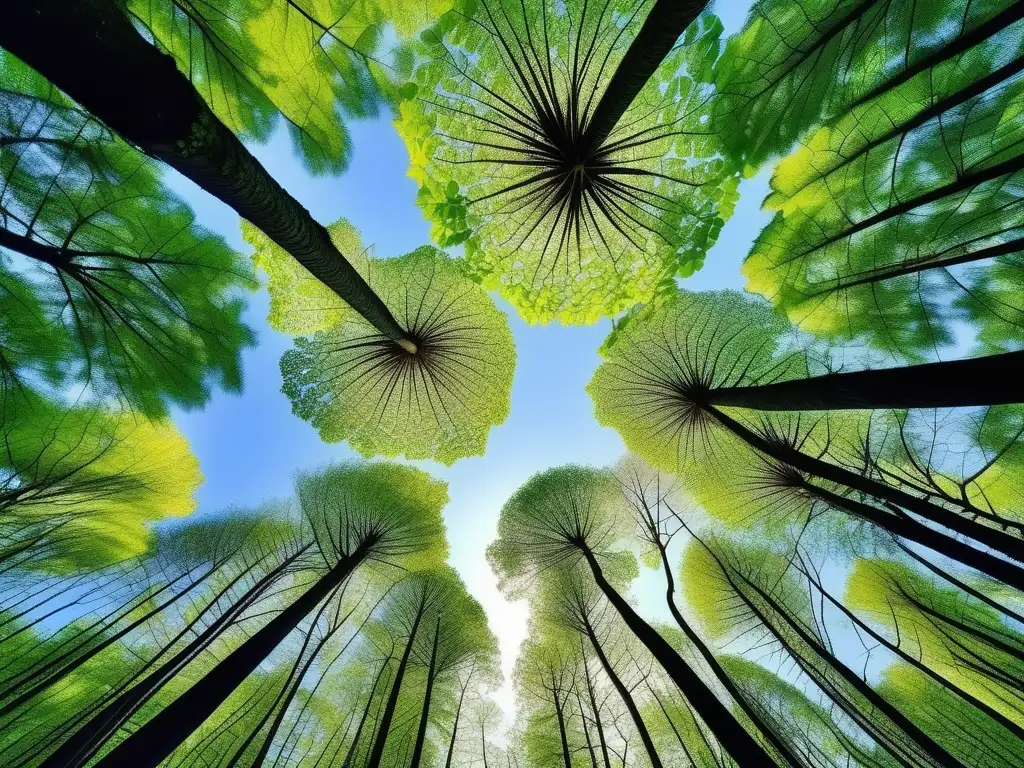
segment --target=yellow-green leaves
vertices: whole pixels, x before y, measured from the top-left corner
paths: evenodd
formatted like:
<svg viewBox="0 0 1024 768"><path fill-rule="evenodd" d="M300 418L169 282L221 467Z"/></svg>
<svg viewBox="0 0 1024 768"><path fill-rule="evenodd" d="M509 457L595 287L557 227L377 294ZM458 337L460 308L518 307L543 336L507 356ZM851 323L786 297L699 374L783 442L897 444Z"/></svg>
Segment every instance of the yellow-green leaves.
<svg viewBox="0 0 1024 768"><path fill-rule="evenodd" d="M590 323L646 300L677 272L686 276L699 267L736 202L736 179L726 171L707 123L708 86L703 81L717 52L721 24L707 15L689 27L683 44L663 62L604 143L589 151L578 146L592 110L645 13L577 3L503 1L486 6L473 17L449 13L421 37L423 56L397 121L410 153L411 175L420 185L418 202L433 225L433 237L442 246L463 244L472 271L487 287L500 291L528 322Z"/></svg>
<svg viewBox="0 0 1024 768"><path fill-rule="evenodd" d="M490 427L502 423L507 415L516 354L507 320L484 289L465 275L462 264L429 246L401 257L381 260L367 257L354 230L342 220L329 229L342 251L357 257L353 262L419 348L413 355L383 336L254 229L247 230L246 238L257 246L256 261L270 276L272 326L294 334L307 332L281 360L285 391L298 415L312 423L326 442L346 441L361 454L435 459L445 464L483 452Z"/></svg>
<svg viewBox="0 0 1024 768"><path fill-rule="evenodd" d="M196 458L190 453L186 440L171 423L98 407L66 407L26 393L6 396L0 414L6 448L0 467L0 521L15 527L37 524L60 525L54 554L42 566L52 571L111 563L142 553L149 544L148 524L161 519L189 515L196 505L193 496L202 479Z"/></svg>

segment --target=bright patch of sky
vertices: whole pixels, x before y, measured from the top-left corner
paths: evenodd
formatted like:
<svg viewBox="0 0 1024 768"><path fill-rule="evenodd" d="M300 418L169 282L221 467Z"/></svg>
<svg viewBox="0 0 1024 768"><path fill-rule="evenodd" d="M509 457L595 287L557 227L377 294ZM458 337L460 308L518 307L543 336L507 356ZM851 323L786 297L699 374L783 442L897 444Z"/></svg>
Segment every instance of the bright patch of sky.
<svg viewBox="0 0 1024 768"><path fill-rule="evenodd" d="M511 604L502 597L484 555L487 544L493 540L502 503L534 473L564 463L611 465L622 456L624 448L616 432L598 425L584 389L599 361L597 350L610 329L609 320L589 327L527 326L505 304L498 302L510 316L518 357L509 419L491 432L485 456L462 460L450 468L424 461L415 464L448 482L451 500L445 511L453 565L485 609L493 632L499 639L506 683L496 697L509 719L515 713L511 677L519 645L525 637L527 613L526 603ZM290 496L295 472L357 456L344 444L325 445L311 426L293 415L282 391L278 360L292 340L267 326L269 298L264 288L250 298L246 320L258 333L258 345L243 354L244 392L238 396L216 393L203 411L174 413L174 418L200 460L205 481L198 493L199 514L213 514L230 507L255 507L265 500ZM312 178L295 158L286 132L280 129L267 144L251 148L270 173L324 225L344 216L359 229L364 243L373 244L378 257L398 256L429 242L429 227L415 203L416 185L407 175L408 155L388 116L349 124L354 156L348 171L339 177ZM759 209L768 189L768 173L742 183L740 202L701 271L683 283L688 290L742 289L741 263L755 237L770 217ZM170 171L167 181L191 202L201 222L243 251L250 250L241 238L236 214ZM670 618L663 602L662 575L647 570L634 587L646 615L661 622ZM715 5L729 35L740 27L750 2L725 1Z"/></svg>

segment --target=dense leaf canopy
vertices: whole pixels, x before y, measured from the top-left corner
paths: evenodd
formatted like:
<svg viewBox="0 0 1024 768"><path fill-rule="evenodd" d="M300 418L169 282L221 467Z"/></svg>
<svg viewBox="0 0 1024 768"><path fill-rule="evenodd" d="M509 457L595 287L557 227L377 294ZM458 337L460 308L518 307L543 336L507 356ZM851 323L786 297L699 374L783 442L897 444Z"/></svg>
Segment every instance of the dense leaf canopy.
<svg viewBox="0 0 1024 768"><path fill-rule="evenodd" d="M98 396L112 396L151 415L162 416L170 404L193 408L207 402L212 384L234 391L241 389L240 349L254 342L254 333L241 322L242 290L256 287L251 267L219 237L197 226L190 209L163 185L154 163L111 133L34 72L9 55L0 53L0 72L5 88L0 97L0 299L8 309L0 320L4 377L40 377L65 386L87 384Z"/></svg>
<svg viewBox="0 0 1024 768"><path fill-rule="evenodd" d="M507 320L484 289L464 275L462 264L428 245L402 257L379 260L368 256L352 226L341 220L330 228L335 241L357 256L354 262L420 348L413 356L379 333L253 228L246 228L246 236L256 247L255 261L269 273L271 298L271 324L294 334L305 333L281 359L284 387L296 413L313 424L326 442L345 440L362 454L430 458L449 464L459 458L483 453L490 426L502 423L507 416L515 353Z"/></svg>
<svg viewBox="0 0 1024 768"><path fill-rule="evenodd" d="M488 0L453 10L423 34L423 60L407 88L398 125L411 154L411 173L420 185L419 203L434 226L434 237L442 246L464 244L469 266L491 287L499 290L529 322L589 323L646 299L678 273L691 274L702 262L735 202L735 179L726 176L707 122L710 91L706 81L718 50L719 22L709 15L692 25L602 144L590 150L579 146L596 104L651 5L643 2L608 3Z"/></svg>

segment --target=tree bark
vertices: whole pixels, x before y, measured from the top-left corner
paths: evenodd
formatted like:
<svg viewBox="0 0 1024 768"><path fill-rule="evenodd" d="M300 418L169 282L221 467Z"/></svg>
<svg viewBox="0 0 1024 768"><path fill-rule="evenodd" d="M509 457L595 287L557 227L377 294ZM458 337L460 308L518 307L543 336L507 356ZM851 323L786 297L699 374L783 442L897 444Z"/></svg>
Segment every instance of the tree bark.
<svg viewBox="0 0 1024 768"><path fill-rule="evenodd" d="M411 629L409 637L394 678L385 709L377 729L377 735L370 755L367 762L368 768L379 768L390 729L391 722L396 708L403 680L420 622L424 611L426 596L424 592Z"/></svg>
<svg viewBox="0 0 1024 768"><path fill-rule="evenodd" d="M355 734L352 742L347 750L345 759L342 764L342 768L347 768L351 765L356 753L361 735L371 707L373 703L377 688L382 680L388 664L391 660L391 654L382 662L381 667L376 676Z"/></svg>
<svg viewBox="0 0 1024 768"><path fill-rule="evenodd" d="M565 727L563 709L559 698L557 685L555 683L553 673L552 674L552 692L560 738L564 768L571 768L570 756Z"/></svg>
<svg viewBox="0 0 1024 768"><path fill-rule="evenodd" d="M432 646L422 710L414 749L409 768L418 768L421 760L426 734L432 694L436 671L437 648L440 630L441 617L437 616Z"/></svg>
<svg viewBox="0 0 1024 768"><path fill-rule="evenodd" d="M646 621L641 618L625 600L606 580L593 552L584 546L581 550L591 570L596 583L633 633L653 655L714 734L724 748L740 766L764 766L773 764L774 760L741 725L708 687L660 635Z"/></svg>
<svg viewBox="0 0 1024 768"><path fill-rule="evenodd" d="M171 166L254 224L384 335L414 354L416 346L380 299L332 243L328 233L297 200L286 192L208 107L169 55L163 54L136 31L118 3L113 0L26 0L0 5L0 45L30 65L112 129L147 153Z"/></svg>
<svg viewBox="0 0 1024 768"><path fill-rule="evenodd" d="M461 688L460 694L458 702L451 736L448 747L448 751L445 762L444 768L451 768L452 760L464 698L465 694L468 689L470 680L472 679L472 671L468 680L465 686Z"/></svg>
<svg viewBox="0 0 1024 768"><path fill-rule="evenodd" d="M587 622L585 626L587 635L596 654L606 674L618 693L632 719L649 758L652 768L662 768L662 763L649 732L630 691L617 674L604 652L592 627Z"/></svg>
<svg viewBox="0 0 1024 768"><path fill-rule="evenodd" d="M203 723L315 607L349 577L368 555L376 542L372 536L363 540L351 553L343 558L300 597L220 662L201 680L117 746L96 764L95 768L154 768Z"/></svg>
<svg viewBox="0 0 1024 768"><path fill-rule="evenodd" d="M584 674L586 682L589 700L594 717L595 726L598 734L598 739L601 750L603 762L605 768L611 768L610 761L606 739L599 709L596 700L593 683L583 650L584 646L581 637L581 656L583 660Z"/></svg>
<svg viewBox="0 0 1024 768"><path fill-rule="evenodd" d="M1024 402L1024 352L1017 351L987 356L890 368L828 374L755 386L722 387L711 391L708 401L711 405L736 407L766 411L870 409L894 409L976 407Z"/></svg>
<svg viewBox="0 0 1024 768"><path fill-rule="evenodd" d="M711 405L704 410L726 429L763 454L810 475L839 484L917 514L934 523L973 539L1013 559L1024 560L1024 541L978 523L894 487L817 458L805 454L793 448L775 443L759 435Z"/></svg>
<svg viewBox="0 0 1024 768"><path fill-rule="evenodd" d="M708 4L708 0L655 0L643 24L618 65L585 127L580 140L579 161L583 161L598 150L614 129L618 122L690 24L696 19Z"/></svg>

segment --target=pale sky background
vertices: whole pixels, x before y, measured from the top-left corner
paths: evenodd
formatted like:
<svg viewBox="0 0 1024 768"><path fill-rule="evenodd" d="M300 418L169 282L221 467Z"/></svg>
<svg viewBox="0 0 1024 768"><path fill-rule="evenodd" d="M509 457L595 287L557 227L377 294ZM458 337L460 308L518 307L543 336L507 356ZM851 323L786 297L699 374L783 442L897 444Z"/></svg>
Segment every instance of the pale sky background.
<svg viewBox="0 0 1024 768"><path fill-rule="evenodd" d="M615 432L596 424L591 401L584 389L599 361L597 350L611 327L607 320L590 327L527 326L500 300L510 319L518 356L509 420L491 431L485 456L461 460L450 468L431 462L414 463L448 483L451 500L444 512L451 550L450 561L487 612L491 628L499 639L506 682L496 697L509 718L514 713L511 676L517 650L524 637L527 614L526 603L510 604L501 597L484 552L494 537L501 505L533 473L568 462L609 466L621 457L625 448ZM198 492L199 513L213 513L228 507L253 507L265 500L290 496L295 472L358 456L344 444L324 444L309 424L292 415L289 402L282 392L278 360L292 340L267 326L268 296L263 288L250 298L246 321L258 332L258 346L244 352L244 391L240 396L216 392L204 410L172 414L198 457L206 480ZM416 185L407 175L408 155L387 114L376 120L349 123L354 152L349 170L339 177L311 178L295 158L285 131L278 131L268 144L251 148L266 169L324 225L345 216L380 257L398 256L429 242L429 227L415 203ZM741 184L741 201L699 273L684 282L691 291L743 287L739 267L752 241L770 217L759 208L767 192L768 172ZM168 183L191 202L201 223L245 252L251 251L241 238L236 214L171 171L167 173ZM660 574L647 570L635 587L647 617L668 620ZM751 0L725 0L714 5L729 34L740 27Z"/></svg>

